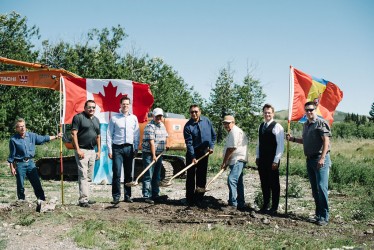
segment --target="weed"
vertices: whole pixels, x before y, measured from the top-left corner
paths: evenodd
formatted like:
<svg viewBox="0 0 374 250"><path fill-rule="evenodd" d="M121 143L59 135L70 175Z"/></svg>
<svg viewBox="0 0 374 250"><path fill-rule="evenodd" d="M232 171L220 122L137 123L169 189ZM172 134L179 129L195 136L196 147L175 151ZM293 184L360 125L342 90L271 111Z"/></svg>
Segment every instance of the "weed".
<svg viewBox="0 0 374 250"><path fill-rule="evenodd" d="M6 249L7 243L8 242L4 239L0 239L0 249Z"/></svg>
<svg viewBox="0 0 374 250"><path fill-rule="evenodd" d="M289 183L288 194L289 197L299 198L303 197L304 194L303 193L302 187L299 182L294 181Z"/></svg>
<svg viewBox="0 0 374 250"><path fill-rule="evenodd" d="M263 205L263 197L262 192L256 192L254 203L258 206L257 207L261 208Z"/></svg>
<svg viewBox="0 0 374 250"><path fill-rule="evenodd" d="M352 219L357 220L362 220L366 219L366 215L365 214L362 210L358 209L356 209L352 211Z"/></svg>
<svg viewBox="0 0 374 250"><path fill-rule="evenodd" d="M19 222L16 224L23 226L29 226L35 222L35 218L32 215L28 214L24 214L26 215L22 215L19 219Z"/></svg>

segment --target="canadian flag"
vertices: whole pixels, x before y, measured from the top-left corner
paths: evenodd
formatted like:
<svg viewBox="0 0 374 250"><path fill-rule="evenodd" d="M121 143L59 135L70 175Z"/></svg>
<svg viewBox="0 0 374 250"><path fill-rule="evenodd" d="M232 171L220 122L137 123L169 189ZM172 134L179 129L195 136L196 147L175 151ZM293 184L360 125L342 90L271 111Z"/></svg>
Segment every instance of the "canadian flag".
<svg viewBox="0 0 374 250"><path fill-rule="evenodd" d="M137 116L139 123L143 122L147 120L147 114L152 106L154 101L149 85L128 80L112 79L90 79L80 78L62 77L61 79L63 88L64 100L62 120L62 124L71 124L74 115L83 111L85 102L88 100L94 100L96 104L95 116L99 118L100 123L109 123L110 118L114 113L118 113L120 108L120 100L123 96L127 96L130 98L132 105L130 108L130 112Z"/></svg>

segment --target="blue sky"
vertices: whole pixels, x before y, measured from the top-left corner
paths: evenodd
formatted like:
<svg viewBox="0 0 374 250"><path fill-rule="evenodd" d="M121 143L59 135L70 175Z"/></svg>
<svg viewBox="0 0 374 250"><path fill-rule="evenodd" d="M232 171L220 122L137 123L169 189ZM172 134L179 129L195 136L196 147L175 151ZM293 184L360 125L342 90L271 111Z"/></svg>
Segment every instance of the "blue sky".
<svg viewBox="0 0 374 250"><path fill-rule="evenodd" d="M78 43L90 29L116 26L120 23L128 35L121 48L123 53L135 49L140 55L147 53L152 57L159 57L174 68L185 81L207 99L221 69L230 64L236 82L241 82L249 69L255 77L260 80L267 96L266 101L274 105L277 110L288 109L289 66L292 65L308 74L328 80L338 85L344 91L344 97L337 109L341 111L368 115L374 99L374 81L371 75L374 71L374 0L318 0L314 1L292 0L253 1L193 0L186 1L166 0L159 1L69 0L60 1L0 0L0 13L4 14L15 11L28 18L28 24L39 26L42 39L54 42L61 40L74 43Z"/></svg>

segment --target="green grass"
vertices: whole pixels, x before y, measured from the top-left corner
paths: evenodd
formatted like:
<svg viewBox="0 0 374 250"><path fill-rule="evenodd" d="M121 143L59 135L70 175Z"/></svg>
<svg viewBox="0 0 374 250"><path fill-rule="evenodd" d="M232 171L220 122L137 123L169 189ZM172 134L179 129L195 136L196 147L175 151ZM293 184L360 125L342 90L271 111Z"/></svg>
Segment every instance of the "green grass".
<svg viewBox="0 0 374 250"><path fill-rule="evenodd" d="M128 219L123 221L101 221L87 220L81 225L75 227L70 233L79 247L106 249L286 249L322 249L326 248L358 245L346 235L338 235L334 237L329 237L329 230L337 230L337 228L328 228L320 229L315 233L315 229L305 228L300 231L296 225L293 231L287 231L280 227L274 227L274 225L256 225L248 224L233 228L229 226L220 224L191 226L184 230L163 229L155 226L143 223L141 220L133 219ZM311 233L304 233L309 230Z"/></svg>

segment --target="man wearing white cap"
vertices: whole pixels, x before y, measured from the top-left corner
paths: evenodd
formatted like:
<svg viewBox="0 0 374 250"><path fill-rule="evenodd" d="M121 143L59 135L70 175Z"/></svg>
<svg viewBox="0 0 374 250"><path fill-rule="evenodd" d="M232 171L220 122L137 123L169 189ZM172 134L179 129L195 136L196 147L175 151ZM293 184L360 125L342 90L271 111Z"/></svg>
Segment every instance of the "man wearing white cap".
<svg viewBox="0 0 374 250"><path fill-rule="evenodd" d="M230 173L228 177L229 196L228 205L235 209L244 209L245 204L244 193L243 170L248 160L248 140L246 134L239 127L235 125L235 118L230 115L226 115L222 123L225 129L228 133L225 143L224 150L224 156L222 164L220 169L226 169L228 165L230 169Z"/></svg>
<svg viewBox="0 0 374 250"><path fill-rule="evenodd" d="M157 156L163 152L167 147L167 140L168 134L164 125L162 121L163 115L163 110L160 108L155 108L152 113L153 118L146 126L144 130L143 140L142 145L142 154L143 164L144 168L148 166L152 161L156 161L150 168L143 176L143 182L142 193L146 203L153 204L158 199L159 195L159 184L161 177L162 155L156 162Z"/></svg>

